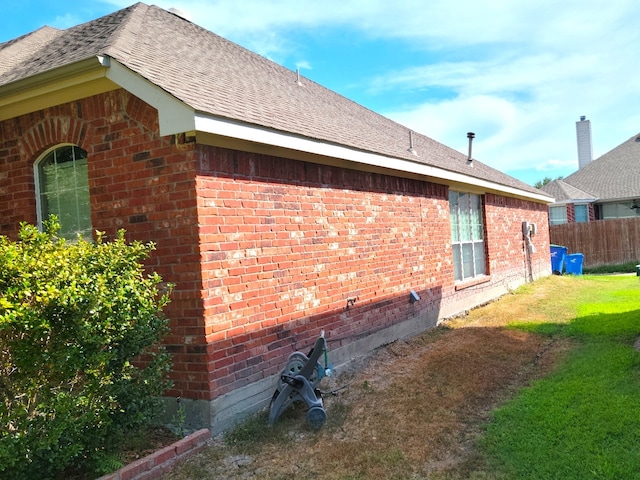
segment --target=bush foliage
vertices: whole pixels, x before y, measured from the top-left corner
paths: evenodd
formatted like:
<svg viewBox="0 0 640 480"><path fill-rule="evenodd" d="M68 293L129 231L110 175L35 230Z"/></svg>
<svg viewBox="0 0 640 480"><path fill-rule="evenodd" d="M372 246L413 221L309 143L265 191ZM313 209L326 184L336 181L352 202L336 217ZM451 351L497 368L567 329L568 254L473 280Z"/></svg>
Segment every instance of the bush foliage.
<svg viewBox="0 0 640 480"><path fill-rule="evenodd" d="M146 275L141 263L153 248L152 244L126 243L123 230L111 241L105 241L100 233L95 243L79 239L72 243L56 237L59 226L55 221L47 222L43 233L32 225L22 224L17 242L0 236L0 423L0 478L59 478L71 466L98 476L109 461L110 447L127 433L148 422L156 412L157 398L168 386L169 357L158 344L169 328L160 310L168 303L168 294L159 292L161 278L156 274Z"/></svg>

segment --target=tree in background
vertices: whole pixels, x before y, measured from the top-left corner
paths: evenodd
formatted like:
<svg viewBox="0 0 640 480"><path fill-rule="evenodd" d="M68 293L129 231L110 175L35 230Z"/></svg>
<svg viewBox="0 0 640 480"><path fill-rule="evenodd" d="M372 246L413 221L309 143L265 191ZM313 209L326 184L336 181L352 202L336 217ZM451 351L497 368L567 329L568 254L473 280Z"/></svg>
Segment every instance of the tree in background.
<svg viewBox="0 0 640 480"><path fill-rule="evenodd" d="M551 179L550 177L545 177L541 180L537 181L533 186L538 189L545 185L546 185L551 182L557 180L561 180L565 177L561 176L559 176L555 179Z"/></svg>

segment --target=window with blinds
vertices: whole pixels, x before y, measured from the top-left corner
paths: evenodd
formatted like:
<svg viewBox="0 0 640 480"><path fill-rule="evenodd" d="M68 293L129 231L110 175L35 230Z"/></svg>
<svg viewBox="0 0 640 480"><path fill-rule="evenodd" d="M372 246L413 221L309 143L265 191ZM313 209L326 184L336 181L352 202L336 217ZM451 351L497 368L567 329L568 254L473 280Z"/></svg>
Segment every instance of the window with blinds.
<svg viewBox="0 0 640 480"><path fill-rule="evenodd" d="M566 205L558 206L549 207L549 221L550 225L554 225L565 224L567 223L567 216Z"/></svg>
<svg viewBox="0 0 640 480"><path fill-rule="evenodd" d="M485 246L484 237L482 202L479 195L461 192L450 191L449 196L450 215L455 281L462 281L486 274Z"/></svg>
<svg viewBox="0 0 640 480"><path fill-rule="evenodd" d="M578 223L588 222L589 221L588 210L588 205L580 204L574 206L574 212L575 222Z"/></svg>

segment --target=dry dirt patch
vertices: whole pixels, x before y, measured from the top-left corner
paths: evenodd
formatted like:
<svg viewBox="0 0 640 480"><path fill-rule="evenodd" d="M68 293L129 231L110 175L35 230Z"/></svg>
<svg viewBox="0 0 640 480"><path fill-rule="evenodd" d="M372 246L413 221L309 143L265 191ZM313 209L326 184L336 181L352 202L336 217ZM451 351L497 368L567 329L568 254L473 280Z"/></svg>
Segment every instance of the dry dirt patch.
<svg viewBox="0 0 640 480"><path fill-rule="evenodd" d="M561 342L550 343L550 338L497 326L460 328L443 326L407 341L398 341L381 349L350 374L345 374L324 384L325 388L347 385L338 395L324 398L330 420L318 433L304 427L304 410L294 411L283 420L276 438L261 442L255 451L243 452L220 443L163 478L167 480L218 478L243 479L320 478L324 479L431 478L467 478L474 472L485 472L486 468L476 450L475 443L492 410L516 391L549 370L568 346ZM457 321L450 326L460 326Z"/></svg>

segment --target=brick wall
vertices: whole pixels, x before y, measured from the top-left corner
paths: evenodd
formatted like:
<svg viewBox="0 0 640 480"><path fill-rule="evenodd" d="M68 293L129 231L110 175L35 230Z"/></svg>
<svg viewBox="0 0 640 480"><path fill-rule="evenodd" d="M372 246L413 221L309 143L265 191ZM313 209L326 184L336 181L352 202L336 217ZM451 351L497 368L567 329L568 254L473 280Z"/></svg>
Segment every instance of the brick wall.
<svg viewBox="0 0 640 480"><path fill-rule="evenodd" d="M575 212L575 204L566 204L567 223L576 223ZM589 222L597 220L596 219L595 205L592 203L587 204L587 213Z"/></svg>
<svg viewBox="0 0 640 480"><path fill-rule="evenodd" d="M182 137L159 137L156 110L124 91L120 90L51 108L0 123L0 234L15 237L20 221L37 222L33 164L46 150L61 143L76 144L88 152L88 166L93 227L110 235L122 228L126 230L128 238L143 241L153 241L158 245L148 265L162 275L163 279L176 285L167 313L172 320L172 331L167 340L169 350L174 354L174 395L190 393L193 398L206 398L209 392L206 368L200 292L201 283L199 266L197 213L194 184L195 180L194 144Z"/></svg>
<svg viewBox="0 0 640 480"><path fill-rule="evenodd" d="M493 194L485 194L485 200L486 240L489 263L489 274L495 277L494 282L508 282L522 278L538 277L542 273L550 269L548 218L548 209L546 205ZM522 233L522 224L523 220L537 225L537 233L531 237L535 252L528 257L525 252Z"/></svg>
<svg viewBox="0 0 640 480"><path fill-rule="evenodd" d="M148 265L176 286L168 310L172 330L166 343L174 358L174 389L167 395L208 401L279 372L289 352L309 347L321 330L325 330L332 350L408 319L454 309L466 299L479 300L498 285L510 285L549 269L546 206L492 194L484 195L489 278L483 284L454 286L449 221L448 188L443 185L198 145L185 136L159 137L156 111L125 91L114 91L0 123L0 234L15 236L20 221L36 222L36 209L33 164L44 151L60 143L74 143L87 150L93 227L111 234L123 227L131 240L154 241L158 247ZM521 222L537 222L540 232L533 241L538 251L528 258L523 249ZM414 304L408 300L412 289L422 298Z"/></svg>
<svg viewBox="0 0 640 480"><path fill-rule="evenodd" d="M575 205L573 204L567 204L566 207L567 223L575 223Z"/></svg>
<svg viewBox="0 0 640 480"><path fill-rule="evenodd" d="M211 390L217 396L280 371L289 352L308 346L323 328L333 349L355 339L428 311L439 310L442 305L507 280L520 280L526 276L521 223L525 220L547 227L547 206L487 194L487 228L491 281L482 286L456 290L454 286L449 221L448 188L442 185L203 146L198 183L207 341L213 346L210 360L215 376ZM548 233L539 234L538 246L548 264ZM417 291L422 301L410 304L409 291Z"/></svg>

